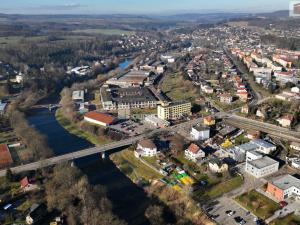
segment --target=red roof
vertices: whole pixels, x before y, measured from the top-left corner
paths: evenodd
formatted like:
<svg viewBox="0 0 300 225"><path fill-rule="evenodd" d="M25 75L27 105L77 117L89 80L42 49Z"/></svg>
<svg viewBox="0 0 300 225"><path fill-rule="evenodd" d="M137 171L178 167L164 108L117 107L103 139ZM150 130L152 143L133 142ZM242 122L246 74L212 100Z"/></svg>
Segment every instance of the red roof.
<svg viewBox="0 0 300 225"><path fill-rule="evenodd" d="M208 116L204 118L206 120L204 121L211 122L214 120L214 116L213 118L210 114L210 116Z"/></svg>
<svg viewBox="0 0 300 225"><path fill-rule="evenodd" d="M113 124L115 120L115 117L111 116L111 115L98 112L94 111L90 112L89 112L84 115L84 117L86 117L97 121L102 122L109 125Z"/></svg>
<svg viewBox="0 0 300 225"><path fill-rule="evenodd" d="M11 165L9 164L13 163L13 161L9 150L6 144L0 144L0 166L6 166Z"/></svg>
<svg viewBox="0 0 300 225"><path fill-rule="evenodd" d="M189 151L195 154L197 154L200 149L200 147L193 143L188 147L188 149Z"/></svg>
<svg viewBox="0 0 300 225"><path fill-rule="evenodd" d="M24 177L20 182L21 186L21 188L24 188L28 186L29 184L29 182L28 177Z"/></svg>

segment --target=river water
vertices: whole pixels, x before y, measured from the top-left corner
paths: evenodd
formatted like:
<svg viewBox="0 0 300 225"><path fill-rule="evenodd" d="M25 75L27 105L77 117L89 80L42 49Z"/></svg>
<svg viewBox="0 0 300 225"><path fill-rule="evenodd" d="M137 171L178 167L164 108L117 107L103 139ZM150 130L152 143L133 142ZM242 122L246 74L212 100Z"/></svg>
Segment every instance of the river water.
<svg viewBox="0 0 300 225"><path fill-rule="evenodd" d="M87 157L75 161L76 165L87 175L91 183L97 185L102 185L107 190L107 194L112 203L114 213L131 225L141 225L148 224L147 220L144 216L145 209L149 206L150 200L142 189L138 187L128 178L121 172L118 169L112 161L107 158L103 161L99 155ZM71 134L67 131L56 121L55 112L51 112L47 109L36 109L30 111L29 115L27 118L29 123L33 126L42 134L48 138L48 144L55 154L55 155L59 155L84 149L94 145L86 140ZM126 60L119 65L121 69L126 68L131 62L130 60Z"/></svg>

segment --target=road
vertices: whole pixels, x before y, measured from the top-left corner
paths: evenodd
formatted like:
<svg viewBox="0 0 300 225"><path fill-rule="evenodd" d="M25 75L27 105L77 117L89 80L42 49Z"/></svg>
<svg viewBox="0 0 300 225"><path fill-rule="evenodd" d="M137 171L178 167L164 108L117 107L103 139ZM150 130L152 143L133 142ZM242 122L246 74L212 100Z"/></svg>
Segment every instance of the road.
<svg viewBox="0 0 300 225"><path fill-rule="evenodd" d="M288 129L274 125L267 123L246 118L234 115L230 115L225 113L219 113L218 115L224 118L224 122L229 125L247 130L255 130L263 132L271 135L280 139L297 142L300 143L300 133L298 132L292 131Z"/></svg>
<svg viewBox="0 0 300 225"><path fill-rule="evenodd" d="M13 173L17 173L34 170L42 168L60 163L77 159L96 154L103 153L119 148L129 146L145 138L153 136L155 134L165 131L172 131L177 132L181 129L187 126L191 126L196 124L202 121L202 118L197 118L197 119L185 122L175 126L162 129L157 129L145 134L138 135L138 136L112 143L108 144L98 147L94 147L62 155L43 160L38 161L31 163L10 168ZM0 177L6 176L6 170L0 170Z"/></svg>

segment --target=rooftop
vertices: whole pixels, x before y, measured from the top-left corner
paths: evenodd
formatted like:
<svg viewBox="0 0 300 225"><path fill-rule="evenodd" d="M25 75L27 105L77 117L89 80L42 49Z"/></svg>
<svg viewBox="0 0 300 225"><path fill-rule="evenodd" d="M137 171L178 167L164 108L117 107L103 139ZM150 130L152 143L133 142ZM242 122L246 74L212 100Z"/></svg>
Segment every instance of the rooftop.
<svg viewBox="0 0 300 225"><path fill-rule="evenodd" d="M269 157L266 156L264 157L263 158L251 161L246 162L248 163L255 167L259 169L261 169L272 165L278 163L276 160L274 160Z"/></svg>
<svg viewBox="0 0 300 225"><path fill-rule="evenodd" d="M264 148L271 148L276 147L276 146L268 142L261 139L257 139L250 141L255 144Z"/></svg>
<svg viewBox="0 0 300 225"><path fill-rule="evenodd" d="M13 163L12 157L10 152L9 149L6 144L0 144L0 166L6 166L12 163Z"/></svg>
<svg viewBox="0 0 300 225"><path fill-rule="evenodd" d="M149 148L153 149L157 147L156 146L152 140L148 139L144 139L138 142L140 143L138 143L141 147L145 148Z"/></svg>
<svg viewBox="0 0 300 225"><path fill-rule="evenodd" d="M115 120L115 117L111 116L111 115L98 112L94 111L90 112L89 112L84 115L84 117L85 117L95 120L108 124L112 124Z"/></svg>
<svg viewBox="0 0 300 225"><path fill-rule="evenodd" d="M197 154L199 152L200 148L199 146L193 143L191 144L190 145L188 148L189 151L195 154Z"/></svg>
<svg viewBox="0 0 300 225"><path fill-rule="evenodd" d="M297 178L288 174L282 176L274 178L271 182L273 185L283 190L290 189L288 188L294 187L298 187L296 188L300 189L300 179Z"/></svg>

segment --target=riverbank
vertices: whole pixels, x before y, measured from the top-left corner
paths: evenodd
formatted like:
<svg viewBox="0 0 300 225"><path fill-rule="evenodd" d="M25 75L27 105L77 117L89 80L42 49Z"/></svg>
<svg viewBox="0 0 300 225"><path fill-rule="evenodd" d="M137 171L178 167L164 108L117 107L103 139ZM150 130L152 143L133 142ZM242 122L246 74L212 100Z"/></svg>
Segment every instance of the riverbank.
<svg viewBox="0 0 300 225"><path fill-rule="evenodd" d="M143 164L140 160L135 157L134 154L133 149L128 149L121 152L115 153L110 156L110 158L125 175L131 179L135 183L142 181L143 188L148 195L153 199L157 199L170 209L176 218L177 222L186 222L192 224L204 224L211 225L215 224L205 215L197 205L197 204L188 194L183 191L179 191L172 189L172 188L161 183L159 180L162 176L152 169Z"/></svg>
<svg viewBox="0 0 300 225"><path fill-rule="evenodd" d="M61 109L58 109L55 114L56 119L59 124L70 133L77 136L78 137L85 139L90 142L97 146L99 146L112 142L112 141L109 137L105 136L97 136L87 132L85 132L80 129L78 124L73 123L63 116L62 111Z"/></svg>

